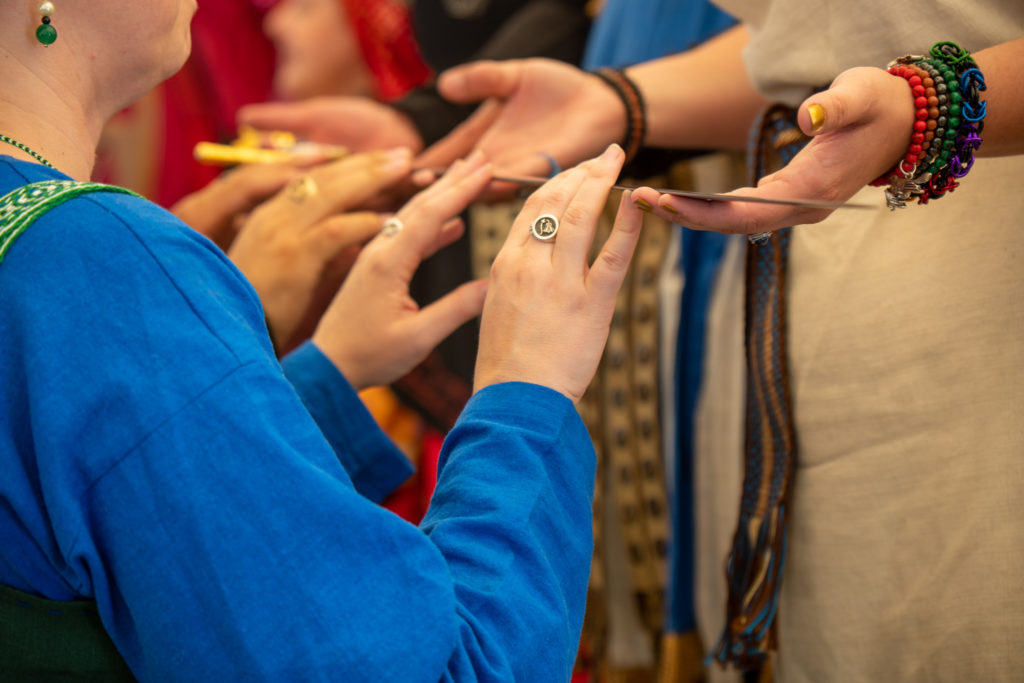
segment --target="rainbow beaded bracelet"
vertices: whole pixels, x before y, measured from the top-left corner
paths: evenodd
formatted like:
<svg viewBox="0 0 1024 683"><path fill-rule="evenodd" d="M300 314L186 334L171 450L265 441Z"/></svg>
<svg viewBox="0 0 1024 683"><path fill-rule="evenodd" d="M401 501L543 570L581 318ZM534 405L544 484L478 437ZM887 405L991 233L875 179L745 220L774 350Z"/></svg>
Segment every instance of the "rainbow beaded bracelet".
<svg viewBox="0 0 1024 683"><path fill-rule="evenodd" d="M983 75L967 51L948 41L932 45L928 58L921 55L907 55L891 62L887 70L890 74L906 79L914 97L915 121L910 144L903 158L890 170L870 184L885 185L887 206L892 210L905 207L909 199L916 198L919 204L925 204L931 199L937 199L956 188L973 165L975 152L982 142L980 135L986 113L986 103L980 101L980 92L986 89Z"/></svg>

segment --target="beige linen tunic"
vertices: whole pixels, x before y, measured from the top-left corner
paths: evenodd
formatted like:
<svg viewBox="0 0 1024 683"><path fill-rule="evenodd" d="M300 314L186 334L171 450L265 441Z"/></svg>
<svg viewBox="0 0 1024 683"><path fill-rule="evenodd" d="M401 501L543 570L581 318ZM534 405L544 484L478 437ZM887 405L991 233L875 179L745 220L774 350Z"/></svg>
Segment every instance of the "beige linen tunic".
<svg viewBox="0 0 1024 683"><path fill-rule="evenodd" d="M821 224L795 228L790 259L789 326L792 379L799 450L788 555L779 614L778 678L786 683L836 681L1024 681L1024 223L1024 156L981 159L960 187L940 201L895 212L838 211ZM748 21L753 33L745 58L755 83L768 97L794 105L846 68L858 65L883 66L896 55L925 52L934 41L952 40L973 52L1024 35L1024 1L899 3L820 0L722 0L719 5ZM724 617L724 561L738 510L742 431L739 363L742 358L742 243L736 243L722 272L709 321L708 373L699 416L698 457L699 621L706 644L714 644ZM881 189L867 188L854 199L884 205Z"/></svg>

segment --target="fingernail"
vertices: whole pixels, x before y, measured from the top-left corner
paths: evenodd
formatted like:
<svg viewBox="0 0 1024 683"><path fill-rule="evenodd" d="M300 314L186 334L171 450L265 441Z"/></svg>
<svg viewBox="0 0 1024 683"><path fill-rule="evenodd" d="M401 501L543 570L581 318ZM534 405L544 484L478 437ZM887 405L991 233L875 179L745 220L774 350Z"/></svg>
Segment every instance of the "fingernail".
<svg viewBox="0 0 1024 683"><path fill-rule="evenodd" d="M602 155L602 157L607 158L612 158L618 156L618 154L622 153L621 147L617 143L613 143L607 147L605 151Z"/></svg>
<svg viewBox="0 0 1024 683"><path fill-rule="evenodd" d="M825 124L825 111L821 105L815 103L808 105L807 110L811 121L813 132L819 132Z"/></svg>
<svg viewBox="0 0 1024 683"><path fill-rule="evenodd" d="M653 208L651 204L642 198L638 198L634 200L635 206L640 210L649 213L653 212Z"/></svg>
<svg viewBox="0 0 1024 683"><path fill-rule="evenodd" d="M679 212L672 206L668 204L661 204L660 208L676 216Z"/></svg>

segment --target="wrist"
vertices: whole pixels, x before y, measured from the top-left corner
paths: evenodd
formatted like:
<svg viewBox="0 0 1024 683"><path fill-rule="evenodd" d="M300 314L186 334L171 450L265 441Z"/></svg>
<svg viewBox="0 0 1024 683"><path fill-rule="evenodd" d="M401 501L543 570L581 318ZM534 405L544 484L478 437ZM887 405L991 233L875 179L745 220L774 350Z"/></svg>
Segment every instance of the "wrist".
<svg viewBox="0 0 1024 683"><path fill-rule="evenodd" d="M624 151L627 163L633 159L642 147L646 136L647 124L646 105L642 94L635 81L626 74L625 70L603 67L590 72L601 81L614 93L619 105L615 111L621 115L623 135L618 142Z"/></svg>
<svg viewBox="0 0 1024 683"><path fill-rule="evenodd" d="M371 386L358 370L359 364L353 360L349 359L345 353L338 348L338 344L333 342L329 335L322 332L318 329L312 336L310 341L331 363L353 388L357 392Z"/></svg>
<svg viewBox="0 0 1024 683"><path fill-rule="evenodd" d="M891 169L870 184L887 185L886 198L889 209L904 208L908 200L916 198L920 205L939 198L956 187L973 165L974 153L980 145L986 109L980 93L986 89L983 75L967 52L952 42L934 44L928 56L903 56L889 64L888 73L906 80L913 98L914 120L910 143L902 159Z"/></svg>

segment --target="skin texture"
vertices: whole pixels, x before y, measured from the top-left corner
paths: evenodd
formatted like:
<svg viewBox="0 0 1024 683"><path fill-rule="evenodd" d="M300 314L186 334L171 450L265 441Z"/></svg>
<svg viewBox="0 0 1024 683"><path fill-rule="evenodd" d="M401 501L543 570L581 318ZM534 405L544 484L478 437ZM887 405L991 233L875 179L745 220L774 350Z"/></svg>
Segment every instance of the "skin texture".
<svg viewBox="0 0 1024 683"><path fill-rule="evenodd" d="M328 309L312 339L358 389L396 377L412 368L448 331L476 314L484 306L474 386L476 390L499 382L524 381L545 385L578 402L594 374L608 334L615 299L639 235L641 214L624 201L611 234L592 266L587 261L599 216L622 163L623 151L614 145L600 157L561 174L533 194L515 223L492 269L490 286L483 282L468 283L421 311L408 295L408 283L419 260L462 232L462 224L450 222L488 183L493 170L480 153L455 163L439 181L412 199L397 215L405 227L396 236L377 235L362 251L337 298ZM561 225L555 241L541 243L528 235L529 221L543 212L560 217ZM349 329L381 330L374 336L339 334L342 320Z"/></svg>
<svg viewBox="0 0 1024 683"><path fill-rule="evenodd" d="M345 146L355 151L363 151L402 146L417 152L422 149L423 143L418 132L407 117L390 107L365 97L331 97L323 96L298 102L253 104L239 109L238 123L264 130L288 130L303 139Z"/></svg>
<svg viewBox="0 0 1024 683"><path fill-rule="evenodd" d="M612 318L615 296L620 288L640 234L642 215L623 197L613 230L591 265L588 259L599 217L624 160L624 152L614 144L599 157L560 174L530 196L516 220L492 268L490 286L481 324L481 338L475 377L475 389L505 381L519 380L539 383L558 390L577 403L581 399L598 366ZM558 231L553 241L541 242L529 234L530 221L543 213L559 217Z"/></svg>
<svg viewBox="0 0 1024 683"><path fill-rule="evenodd" d="M861 67L842 72L833 82L830 88L805 100L797 110L800 129L815 138L783 169L762 179L756 188L742 188L734 192L753 196L794 199L811 198L843 202L891 167L904 155L914 120L912 95L904 80L877 68ZM781 206L738 203L710 203L662 195L649 188L634 191L631 198L649 203L657 215L695 228L746 234L770 231L792 225L820 222L832 212ZM979 157L1018 154L1024 151L1024 97L1017 86L1012 66L1024 60L1024 38L978 52L974 57L985 76L988 88L984 95L988 110ZM808 108L816 104L824 111L824 124L815 131Z"/></svg>
<svg viewBox="0 0 1024 683"><path fill-rule="evenodd" d="M408 174L411 158L408 150L398 150L350 156L335 162L315 167L293 179L289 185L260 205L250 214L243 229L228 249L228 255L250 281L259 295L276 341L284 348L294 345L311 320L317 320L343 279L358 247L380 230L383 218L375 212L360 210L372 198ZM327 294L326 300L316 294L319 290Z"/></svg>
<svg viewBox="0 0 1024 683"><path fill-rule="evenodd" d="M320 95L366 95L371 91L371 76L361 54L357 39L340 0L281 0L268 13L264 22L264 31L274 44L277 56L277 63L274 75L274 89L278 96L286 100L299 100Z"/></svg>
<svg viewBox="0 0 1024 683"><path fill-rule="evenodd" d="M86 3L61 3L52 17L58 32L57 42L43 50L33 35L39 18L34 5L4 3L0 10L0 62L5 84L0 95L0 120L4 121L5 133L40 153L62 171L79 180L89 179L101 130L111 116L146 93L154 85L179 70L191 50L190 21L196 9L196 0L156 0L144 3L119 3L109 0ZM4 152L25 160L32 159L13 148ZM103 49L117 44L118 50Z"/></svg>
<svg viewBox="0 0 1024 683"><path fill-rule="evenodd" d="M563 165L574 163L625 129L625 110L605 83L574 68L535 60L484 62L458 67L442 75L438 84L443 95L464 103L488 99L502 109L482 130L456 132L463 139L446 141L459 149L474 147L487 153L500 173L543 173L546 169L537 152L551 152ZM891 166L904 154L912 121L913 104L905 81L870 66L841 73L829 90L808 99L799 109L800 127L816 139L782 171L762 180L757 188L741 188L736 193L771 198L844 201ZM631 67L627 73L638 85L648 106L646 144L658 147L742 149L754 116L766 103L749 82L740 54L748 37L742 25L693 50ZM634 192L632 198L648 203L660 217L693 227L730 233L753 233L822 220L830 212L751 203L711 203L661 195L648 188ZM1024 150L1024 95L1019 87L1019 65L1024 58L1024 38L974 53L988 85L985 97L991 115L986 120L981 156L1019 153ZM806 106L819 103L825 113L825 123L814 132Z"/></svg>

